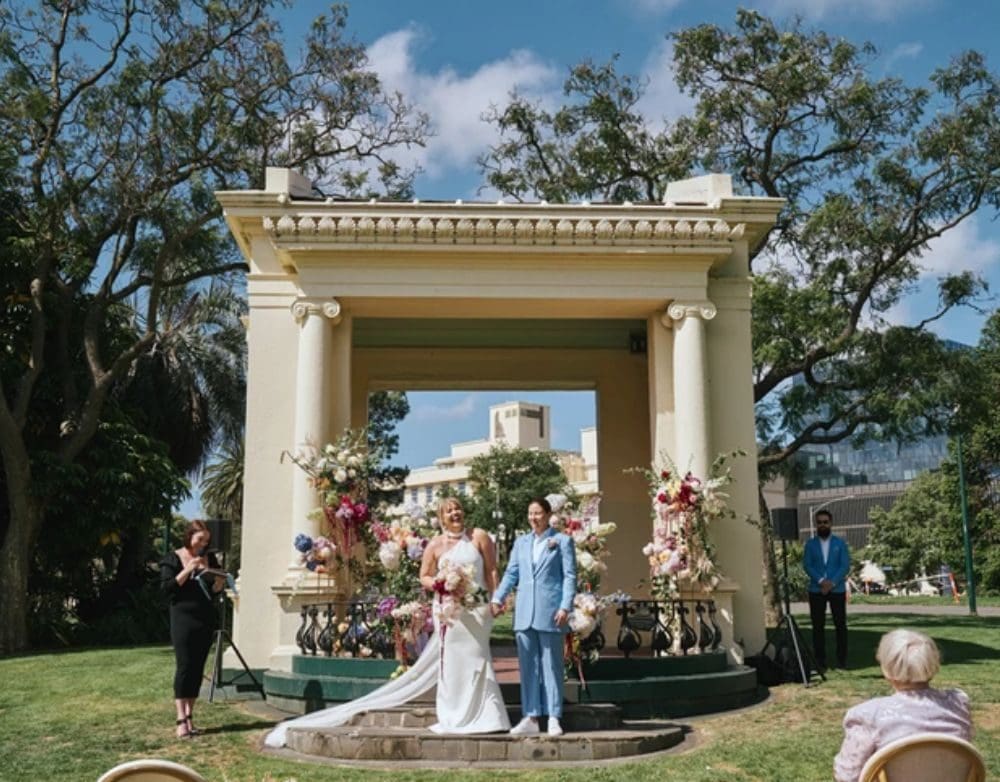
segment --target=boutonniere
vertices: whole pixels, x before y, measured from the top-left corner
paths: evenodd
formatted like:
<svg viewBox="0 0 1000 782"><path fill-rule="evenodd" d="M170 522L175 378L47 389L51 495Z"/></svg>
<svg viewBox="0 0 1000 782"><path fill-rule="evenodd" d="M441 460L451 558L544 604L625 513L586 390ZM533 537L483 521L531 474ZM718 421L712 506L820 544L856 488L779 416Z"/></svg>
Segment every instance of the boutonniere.
<svg viewBox="0 0 1000 782"><path fill-rule="evenodd" d="M547 541L547 545L550 550L556 548L558 545L558 540L553 536Z"/></svg>

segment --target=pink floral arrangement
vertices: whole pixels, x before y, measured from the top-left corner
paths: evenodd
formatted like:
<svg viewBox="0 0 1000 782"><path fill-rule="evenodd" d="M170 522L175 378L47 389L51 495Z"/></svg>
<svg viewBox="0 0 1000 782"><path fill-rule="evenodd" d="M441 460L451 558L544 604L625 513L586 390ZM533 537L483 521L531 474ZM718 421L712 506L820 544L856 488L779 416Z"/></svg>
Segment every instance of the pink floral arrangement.
<svg viewBox="0 0 1000 782"><path fill-rule="evenodd" d="M653 539L641 549L649 561L653 595L664 600L675 597L679 592L679 582L685 581L710 593L718 583L720 576L715 560L714 547L708 535L708 528L711 522L734 516L724 501L727 496L722 490L731 480L729 470L724 467L728 456L722 456L713 464L710 478L703 480L689 472L681 475L672 464L645 472L651 486L653 518Z"/></svg>

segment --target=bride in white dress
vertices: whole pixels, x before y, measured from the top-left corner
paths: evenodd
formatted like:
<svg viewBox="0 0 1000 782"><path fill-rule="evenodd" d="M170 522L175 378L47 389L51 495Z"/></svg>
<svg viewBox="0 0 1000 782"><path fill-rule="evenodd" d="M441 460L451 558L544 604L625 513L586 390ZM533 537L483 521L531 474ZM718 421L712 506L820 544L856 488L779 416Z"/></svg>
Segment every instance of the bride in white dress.
<svg viewBox="0 0 1000 782"><path fill-rule="evenodd" d="M436 685L436 724L429 729L440 734L469 734L508 731L510 724L493 668L489 642L493 619L489 604L485 603L463 611L445 633L442 651L441 630L438 626L419 658L406 673L361 698L281 723L268 734L264 742L271 747L284 747L288 728L321 728L342 725L361 712L396 707L423 695ZM430 589L442 562L474 565L476 585L492 596L497 584L495 549L491 538L482 529L466 530L464 523L464 512L458 498L446 498L437 509L443 532L432 540L425 550L421 566L420 581L425 588Z"/></svg>

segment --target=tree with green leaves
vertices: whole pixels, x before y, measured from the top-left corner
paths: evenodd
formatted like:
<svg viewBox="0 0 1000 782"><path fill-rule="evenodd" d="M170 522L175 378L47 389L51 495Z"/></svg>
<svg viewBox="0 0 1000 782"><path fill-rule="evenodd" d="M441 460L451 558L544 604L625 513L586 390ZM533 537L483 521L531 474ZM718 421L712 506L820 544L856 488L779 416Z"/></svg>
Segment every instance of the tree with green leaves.
<svg viewBox="0 0 1000 782"><path fill-rule="evenodd" d="M393 505L402 502L405 489L405 481L410 469L404 466L389 466L390 459L398 453L399 445L399 436L395 429L410 411L409 401L404 391L378 391L369 395L369 414L367 430L369 445L382 455L382 466L372 474L369 500L373 505L386 504Z"/></svg>
<svg viewBox="0 0 1000 782"><path fill-rule="evenodd" d="M947 389L943 370L954 358L926 327L951 309L975 302L985 284L968 272L940 278L938 308L916 322L891 326L886 316L915 287L928 244L978 212L995 213L1000 205L1000 83L979 52L965 52L931 75L925 86L911 86L895 78L876 76L876 49L805 29L798 20L784 26L754 11L739 11L733 29L706 24L672 33L676 84L695 102L691 113L670 124L642 115L638 108L645 84L614 66L583 63L574 68L565 86L566 104L554 112L516 95L491 115L503 138L481 161L488 184L509 196L562 202L578 198L662 202L669 181L703 172L732 173L735 186L744 193L787 200L768 241L751 252L748 271L753 277L753 374L761 481L790 468L794 455L804 447L872 437L906 438L944 429L946 418L935 414Z"/></svg>
<svg viewBox="0 0 1000 782"><path fill-rule="evenodd" d="M274 12L279 0L237 0L222 4L205 0L109 0L38 4L15 0L0 6L0 136L7 152L0 161L6 202L2 232L4 265L17 273L5 274L0 305L6 345L0 361L0 437L7 522L0 549L0 654L22 650L27 642L27 565L47 515L38 472L75 464L93 443L115 392L143 357L178 340L189 316L165 317L167 305L180 290L238 278L245 267L224 226L213 191L262 186L265 166L290 166L354 194L408 194L413 173L402 171L386 156L396 146L423 143L427 118L414 113L400 96L386 93L366 64L364 48L346 37L346 12L339 5L313 23L297 54L288 57ZM123 317L133 326L129 340L107 325Z"/></svg>
<svg viewBox="0 0 1000 782"><path fill-rule="evenodd" d="M474 486L474 494L466 509L471 524L495 533L498 552L498 562L501 570L505 565L516 534L527 529L527 509L531 499L557 493L572 496L573 492L558 460L553 452L527 449L500 444L492 447L488 453L473 458L469 465L468 482Z"/></svg>
<svg viewBox="0 0 1000 782"><path fill-rule="evenodd" d="M958 360L959 370L949 377L954 386L950 399L955 404L941 413L951 415L951 430L954 436L949 447L949 455L938 470L919 476L889 510L876 509L870 518L873 524L867 556L880 564L891 565L894 579L909 579L924 573L933 575L942 564L949 566L960 580L965 571L957 437L961 436L975 577L979 590L1000 592L1000 414L996 401L996 390L1000 385L1000 310L988 319L977 348L959 351Z"/></svg>

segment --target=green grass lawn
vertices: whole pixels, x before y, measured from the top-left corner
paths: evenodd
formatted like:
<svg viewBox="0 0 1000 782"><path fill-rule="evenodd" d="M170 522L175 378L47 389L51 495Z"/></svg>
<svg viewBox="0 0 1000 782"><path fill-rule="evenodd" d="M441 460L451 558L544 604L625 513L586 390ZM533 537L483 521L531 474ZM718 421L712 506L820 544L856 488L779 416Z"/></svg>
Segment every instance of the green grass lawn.
<svg viewBox="0 0 1000 782"><path fill-rule="evenodd" d="M175 741L170 690L173 671L173 653L166 646L64 652L0 659L0 780L91 781L119 762L142 757L164 758L188 764L213 782L328 782L358 778L362 774L372 782L432 780L444 777L485 782L496 778L496 771L366 771L286 761L261 754L257 746L269 724L239 704L199 702L196 717L207 734L188 741ZM832 673L827 682L808 689L792 683L773 689L770 701L749 710L689 720L697 738L691 748L657 759L620 766L545 770L544 763L532 770L503 772L506 778L521 780L548 779L575 782L629 779L633 782L674 779L696 782L747 781L776 782L829 782L832 758L841 741L841 721L846 708L864 699L889 692L872 658L880 635L888 629L904 626L926 631L940 643L947 662L936 684L963 687L973 700L977 744L996 780L1000 769L1000 623L997 619L933 616L855 615L850 618L850 671Z"/></svg>
<svg viewBox="0 0 1000 782"><path fill-rule="evenodd" d="M930 596L915 596L866 595L862 593L854 592L850 598L851 603L882 605L959 606L968 609L968 599L962 595L957 603L952 597ZM990 596L977 596L977 608L988 607L1000 607L1000 596Z"/></svg>

